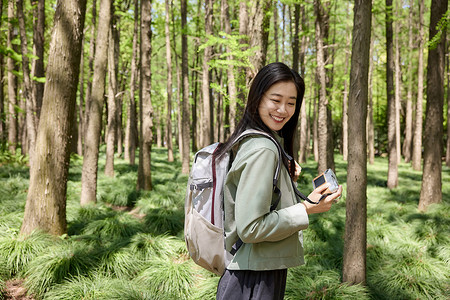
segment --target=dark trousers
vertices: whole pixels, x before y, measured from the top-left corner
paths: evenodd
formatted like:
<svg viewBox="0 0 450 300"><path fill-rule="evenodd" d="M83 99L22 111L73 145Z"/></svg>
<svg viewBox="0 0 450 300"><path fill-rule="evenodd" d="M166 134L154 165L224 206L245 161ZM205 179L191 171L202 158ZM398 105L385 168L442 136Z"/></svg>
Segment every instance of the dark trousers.
<svg viewBox="0 0 450 300"><path fill-rule="evenodd" d="M252 299L257 300L283 300L286 286L287 269L282 269L280 270L261 271L241 270L225 270L225 272L220 279L217 290L216 300L248 300Z"/></svg>

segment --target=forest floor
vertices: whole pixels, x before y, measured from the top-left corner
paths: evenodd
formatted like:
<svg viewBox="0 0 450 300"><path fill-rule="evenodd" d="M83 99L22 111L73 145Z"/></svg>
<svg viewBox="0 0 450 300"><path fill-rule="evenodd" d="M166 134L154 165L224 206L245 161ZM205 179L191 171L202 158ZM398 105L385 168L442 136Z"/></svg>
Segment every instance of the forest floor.
<svg viewBox="0 0 450 300"><path fill-rule="evenodd" d="M14 279L12 280L6 281L5 286L6 284L5 295L5 299L18 300L34 300L33 296L28 296L27 294L27 290L23 285L23 280L18 279Z"/></svg>

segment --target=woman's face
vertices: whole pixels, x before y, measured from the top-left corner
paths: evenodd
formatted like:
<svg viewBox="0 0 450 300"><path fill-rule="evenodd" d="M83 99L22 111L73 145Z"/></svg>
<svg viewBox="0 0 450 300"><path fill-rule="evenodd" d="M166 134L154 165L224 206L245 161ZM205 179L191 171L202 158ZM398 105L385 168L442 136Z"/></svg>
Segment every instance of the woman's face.
<svg viewBox="0 0 450 300"><path fill-rule="evenodd" d="M258 109L259 114L261 119L267 127L274 131L280 131L292 116L294 114L296 105L297 91L295 84L290 81L284 81L282 82L278 82L272 85L263 95L260 103Z"/></svg>

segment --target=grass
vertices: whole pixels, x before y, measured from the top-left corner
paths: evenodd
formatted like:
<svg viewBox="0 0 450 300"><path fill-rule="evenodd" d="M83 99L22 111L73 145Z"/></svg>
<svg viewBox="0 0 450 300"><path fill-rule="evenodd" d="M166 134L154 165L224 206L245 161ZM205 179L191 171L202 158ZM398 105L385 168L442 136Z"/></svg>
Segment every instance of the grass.
<svg viewBox="0 0 450 300"><path fill-rule="evenodd" d="M137 169L118 157L115 161L115 176L110 178L103 174L104 156L99 159L98 204L82 207L78 204L81 186L82 158L76 155L71 156L67 197L68 234L61 237L52 237L37 231L25 239L19 233L22 221L29 179L24 157L0 154L0 299L4 298L3 292L6 280L23 277L26 288L38 299L214 299L219 277L207 272L189 260L183 239L184 199L187 176L180 173L181 162L167 163L167 151L156 147L152 152L153 190L149 192L136 192ZM368 165L367 274L367 286L349 286L341 282L345 220L346 164L338 154L336 160L336 175L345 188L341 201L329 212L310 216L310 227L304 231L305 265L289 269L285 299L447 299L450 292L450 204L450 170L443 166L443 203L432 205L426 213L417 211L421 185L421 172L414 171L405 163L399 164L399 187L392 190L386 188L387 158L377 158L374 165ZM306 195L312 190L311 180L316 176L316 163L311 160L304 164L299 186ZM131 207L124 210L116 207Z"/></svg>

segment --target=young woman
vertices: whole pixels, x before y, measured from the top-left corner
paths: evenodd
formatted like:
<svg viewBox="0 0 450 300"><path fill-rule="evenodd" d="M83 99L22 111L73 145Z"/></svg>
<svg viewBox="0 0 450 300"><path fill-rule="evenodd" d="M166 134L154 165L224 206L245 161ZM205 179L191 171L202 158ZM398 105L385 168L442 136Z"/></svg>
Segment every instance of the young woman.
<svg viewBox="0 0 450 300"><path fill-rule="evenodd" d="M275 211L269 208L277 197L273 192L273 178L279 156L276 145L268 138L261 136L253 136L246 138L232 149L232 141L248 128L257 129L269 133L276 139L289 155L293 156L293 141L305 88L303 80L299 74L282 63L272 63L262 68L255 77L251 85L243 118L230 138L218 151L217 157L229 150L234 151L234 159L227 176L224 188L225 232L226 247L230 251L240 239L242 243L218 284L217 299L283 299L286 285L287 268L303 264L303 241L302 230L307 228L309 223L308 214L324 212L329 210L333 202L341 195L342 186L337 192L326 197L317 204L298 202L291 180L297 179L300 172L300 165L283 157L283 163L287 168L281 167L278 184L282 196ZM321 197L328 184L314 190L308 197L316 203Z"/></svg>

